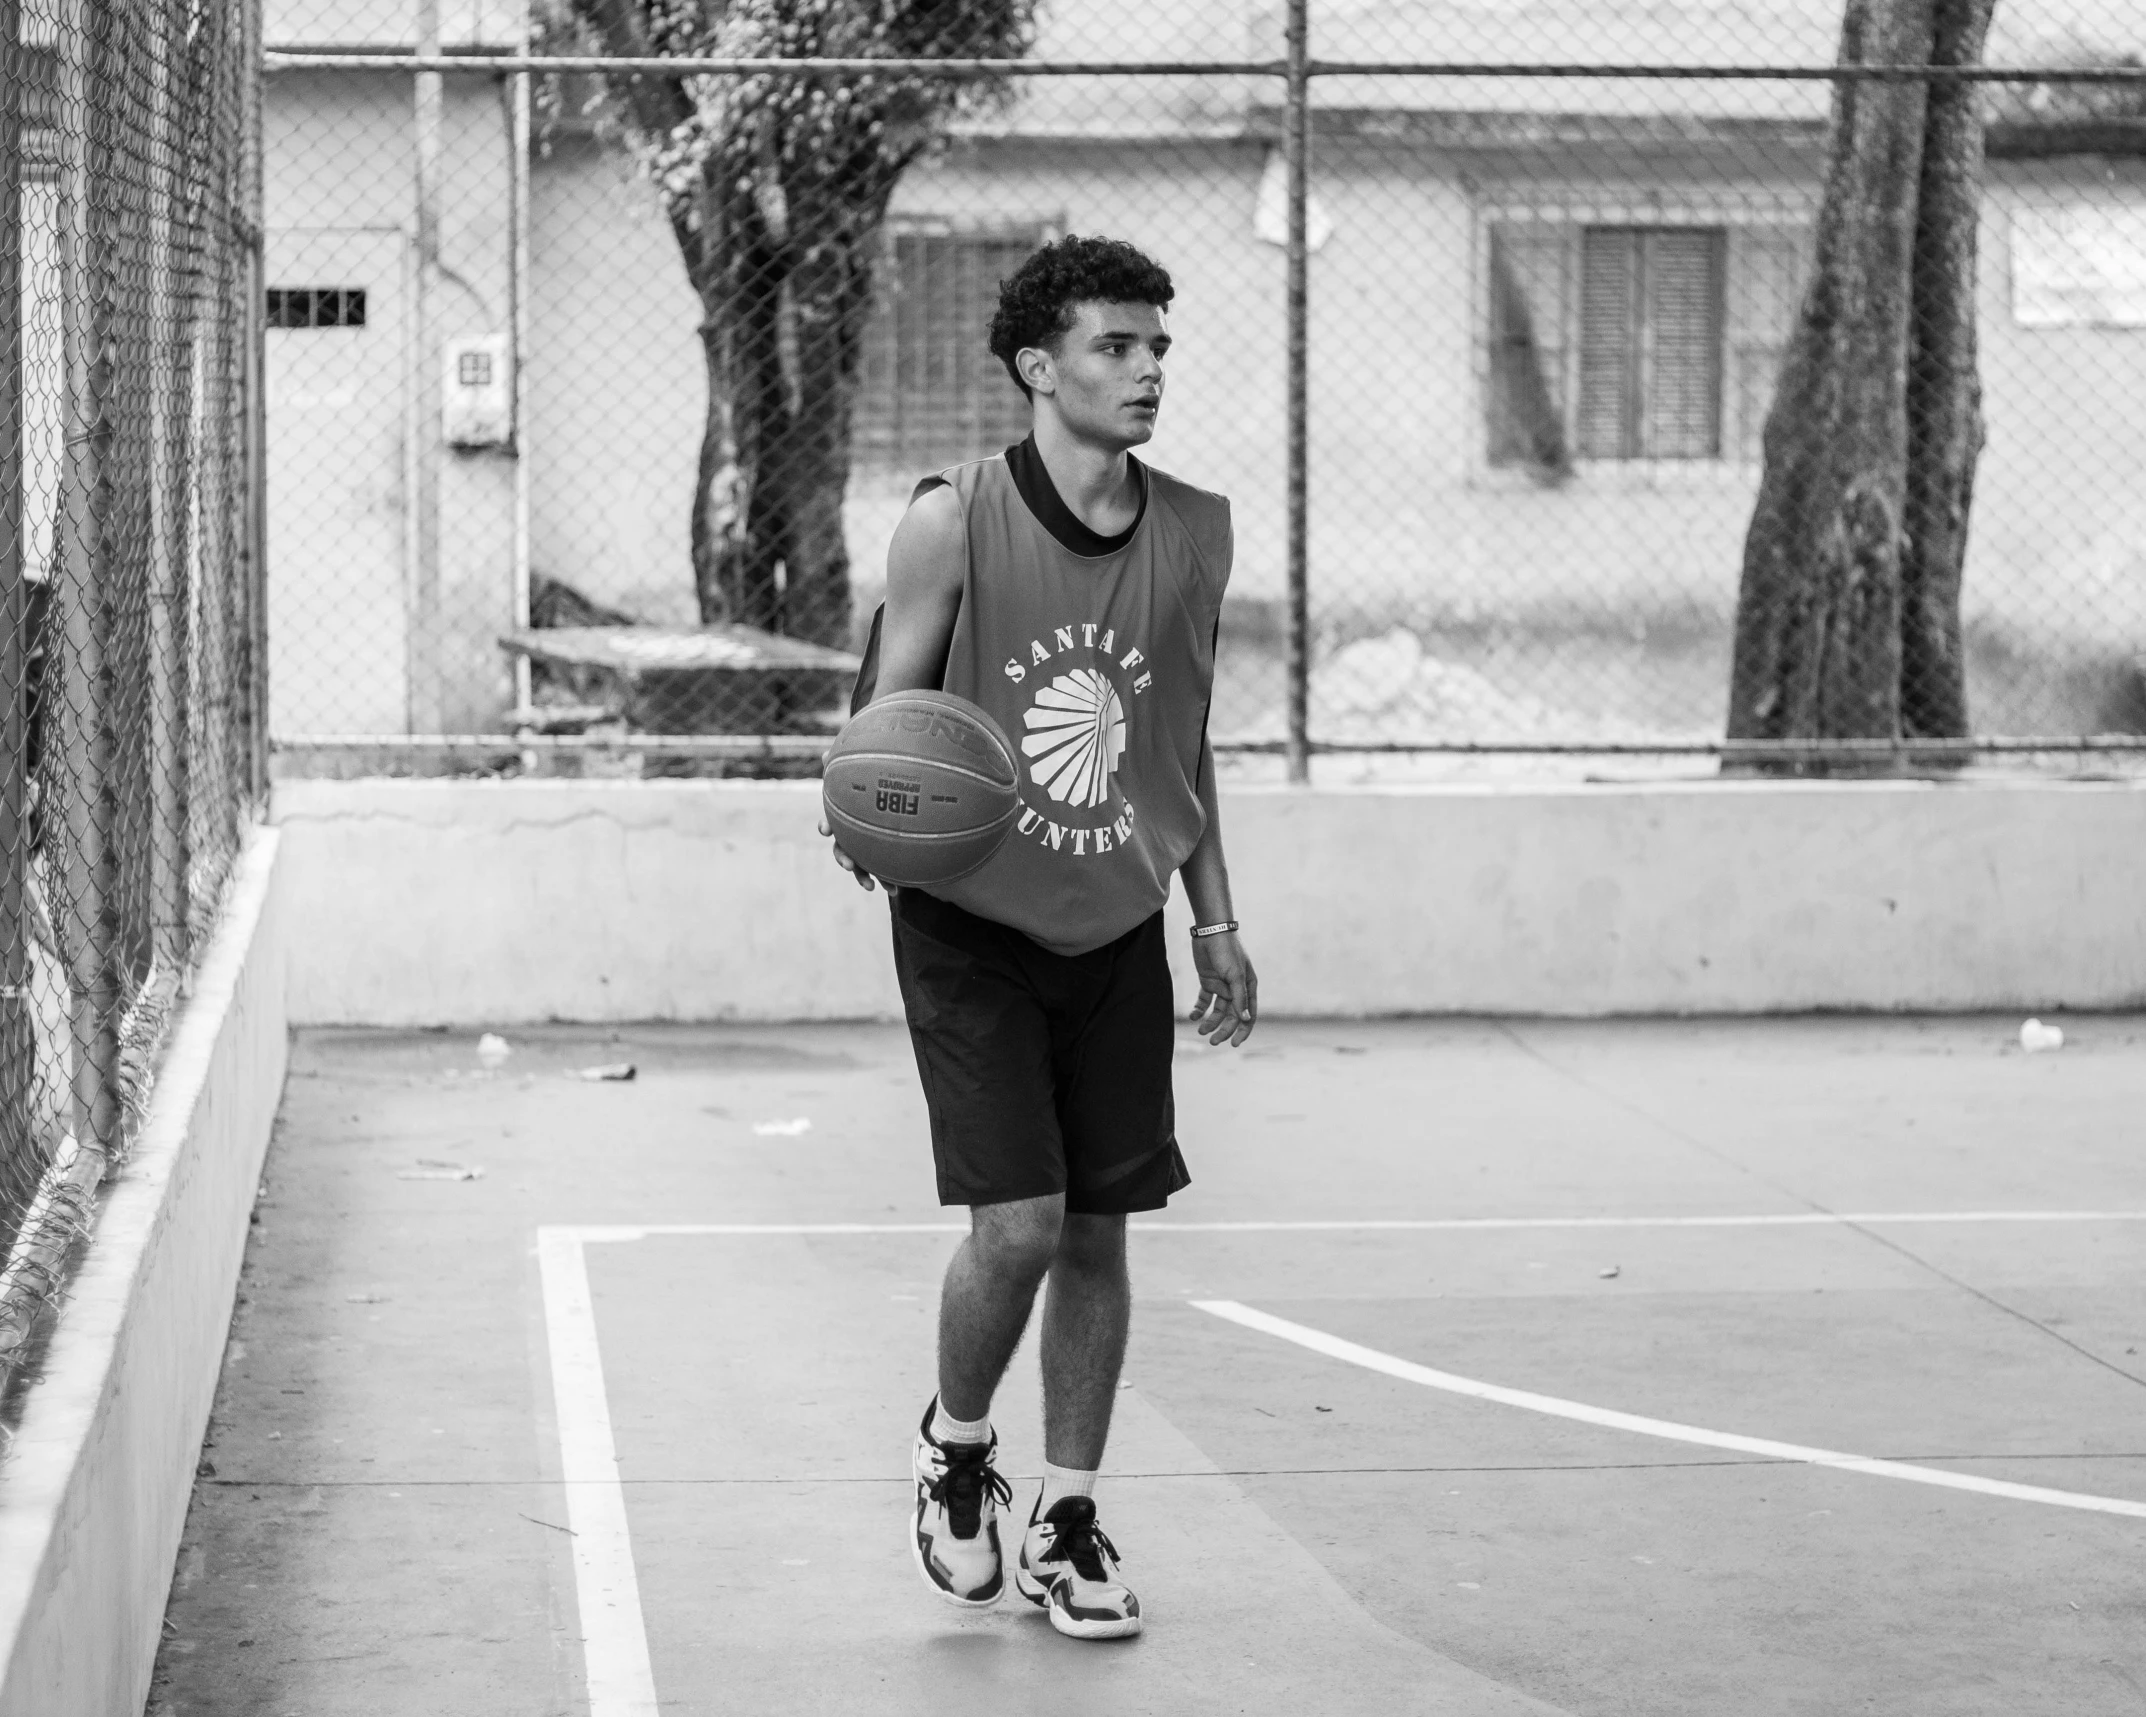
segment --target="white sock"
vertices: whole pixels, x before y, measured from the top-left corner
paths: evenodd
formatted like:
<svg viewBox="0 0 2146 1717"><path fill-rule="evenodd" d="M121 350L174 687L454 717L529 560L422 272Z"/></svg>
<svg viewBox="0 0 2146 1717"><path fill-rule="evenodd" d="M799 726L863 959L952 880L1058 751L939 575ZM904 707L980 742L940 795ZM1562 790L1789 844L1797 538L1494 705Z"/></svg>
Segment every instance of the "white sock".
<svg viewBox="0 0 2146 1717"><path fill-rule="evenodd" d="M987 1444L991 1437L991 1428L988 1415L972 1422L957 1420L948 1414L942 1402L935 1401L930 1435L941 1444Z"/></svg>
<svg viewBox="0 0 2146 1717"><path fill-rule="evenodd" d="M1060 1499L1070 1496L1093 1497L1098 1472L1060 1467L1046 1462L1041 1495L1035 1518L1042 1519Z"/></svg>

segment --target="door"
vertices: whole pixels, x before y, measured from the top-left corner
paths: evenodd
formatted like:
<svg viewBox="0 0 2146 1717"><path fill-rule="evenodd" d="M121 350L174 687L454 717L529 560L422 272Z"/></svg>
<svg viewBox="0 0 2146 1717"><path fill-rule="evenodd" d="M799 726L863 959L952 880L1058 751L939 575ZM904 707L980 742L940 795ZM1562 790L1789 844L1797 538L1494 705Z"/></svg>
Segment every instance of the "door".
<svg viewBox="0 0 2146 1717"><path fill-rule="evenodd" d="M407 732L409 711L405 450L407 305L404 238L400 230L340 228L272 231L267 241L266 422L270 716L272 736Z"/></svg>

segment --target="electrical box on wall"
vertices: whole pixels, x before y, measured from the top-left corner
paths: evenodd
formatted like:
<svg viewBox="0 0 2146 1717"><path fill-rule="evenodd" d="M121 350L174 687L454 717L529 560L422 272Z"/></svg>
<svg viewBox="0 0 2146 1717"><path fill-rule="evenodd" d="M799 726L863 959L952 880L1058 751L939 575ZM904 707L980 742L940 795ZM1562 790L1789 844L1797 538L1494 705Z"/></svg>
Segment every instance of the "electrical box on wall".
<svg viewBox="0 0 2146 1717"><path fill-rule="evenodd" d="M443 438L457 448L499 447L512 440L512 394L507 339L502 334L447 340L443 355L442 400Z"/></svg>

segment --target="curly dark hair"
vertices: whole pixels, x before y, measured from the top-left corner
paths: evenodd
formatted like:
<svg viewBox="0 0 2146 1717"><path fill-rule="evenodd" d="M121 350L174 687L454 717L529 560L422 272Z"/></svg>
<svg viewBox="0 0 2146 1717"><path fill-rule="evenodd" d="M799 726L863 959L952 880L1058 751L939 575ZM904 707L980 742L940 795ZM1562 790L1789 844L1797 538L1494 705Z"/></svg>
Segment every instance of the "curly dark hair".
<svg viewBox="0 0 2146 1717"><path fill-rule="evenodd" d="M1017 352L1030 347L1053 349L1072 327L1081 302L1140 303L1167 310L1175 293L1170 275L1161 265L1126 241L1069 234L1034 251L1011 277L1001 281L998 305L989 330L989 347L1026 397L1031 391L1015 367Z"/></svg>

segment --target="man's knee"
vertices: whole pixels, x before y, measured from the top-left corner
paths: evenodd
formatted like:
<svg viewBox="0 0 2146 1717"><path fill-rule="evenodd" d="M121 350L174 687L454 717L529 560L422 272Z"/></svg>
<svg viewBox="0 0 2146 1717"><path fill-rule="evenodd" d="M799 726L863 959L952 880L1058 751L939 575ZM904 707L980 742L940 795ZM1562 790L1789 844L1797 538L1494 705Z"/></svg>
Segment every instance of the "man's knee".
<svg viewBox="0 0 2146 1717"><path fill-rule="evenodd" d="M1055 1261L1058 1266L1089 1274L1115 1275L1123 1272L1125 1265L1125 1217L1121 1215L1101 1215L1069 1212L1064 1218Z"/></svg>
<svg viewBox="0 0 2146 1717"><path fill-rule="evenodd" d="M1040 1279L1057 1255L1067 1221L1062 1194L972 1207L972 1241L980 1256L994 1272Z"/></svg>

